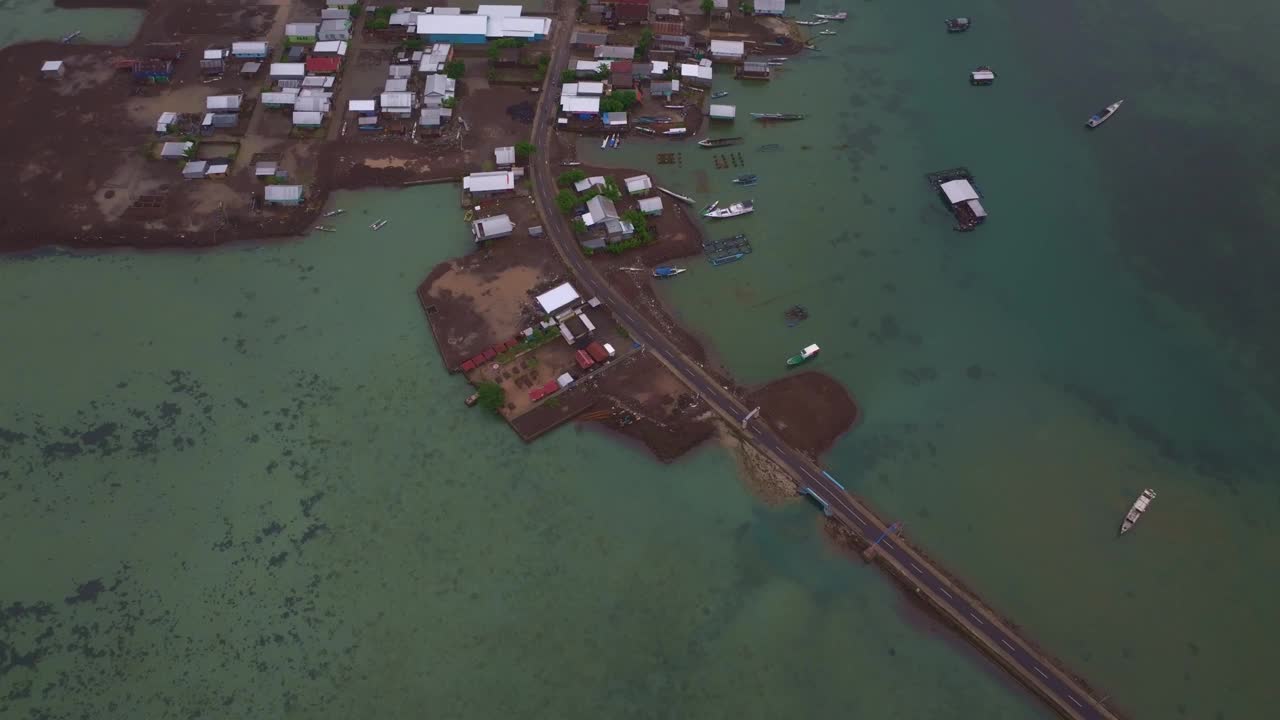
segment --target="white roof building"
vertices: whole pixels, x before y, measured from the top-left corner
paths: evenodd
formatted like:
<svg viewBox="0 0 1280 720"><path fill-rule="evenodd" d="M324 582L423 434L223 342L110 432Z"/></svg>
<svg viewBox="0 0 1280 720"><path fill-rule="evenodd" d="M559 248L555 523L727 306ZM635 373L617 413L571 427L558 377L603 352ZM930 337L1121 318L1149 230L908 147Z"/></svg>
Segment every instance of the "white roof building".
<svg viewBox="0 0 1280 720"><path fill-rule="evenodd" d="M494 171L492 172L482 172L469 174L463 178L463 189L471 192L495 192L513 190L515 185L515 176L513 171Z"/></svg>
<svg viewBox="0 0 1280 720"><path fill-rule="evenodd" d="M416 32L420 34L439 35L460 35L487 36L489 18L485 15L447 15L435 12L417 16Z"/></svg>
<svg viewBox="0 0 1280 720"><path fill-rule="evenodd" d="M515 227L507 214L494 216L483 218L473 221L472 227L476 243L488 239L508 236L513 232Z"/></svg>
<svg viewBox="0 0 1280 720"><path fill-rule="evenodd" d="M266 202L300 202L303 196L303 187L299 185L267 185L264 189L264 198Z"/></svg>
<svg viewBox="0 0 1280 720"><path fill-rule="evenodd" d="M206 110L211 111L234 112L238 112L241 106L242 96L238 95L220 95L210 96L206 98Z"/></svg>
<svg viewBox="0 0 1280 720"><path fill-rule="evenodd" d="M317 111L295 111L292 116L293 125L298 126L318 126L323 124L324 113Z"/></svg>
<svg viewBox="0 0 1280 720"><path fill-rule="evenodd" d="M389 78L384 85L384 92L389 93L398 93L407 92L409 80L406 78Z"/></svg>
<svg viewBox="0 0 1280 720"><path fill-rule="evenodd" d="M712 119L727 120L733 120L736 116L736 106L725 104L711 104L709 107L709 114Z"/></svg>
<svg viewBox="0 0 1280 720"><path fill-rule="evenodd" d="M509 166L515 164L516 158L515 150L514 146L506 146L504 147L497 147L494 151L496 164L500 166L504 165Z"/></svg>
<svg viewBox="0 0 1280 720"><path fill-rule="evenodd" d="M204 60L210 60L221 61L225 59L227 52L225 49L207 49L203 51L202 58Z"/></svg>
<svg viewBox="0 0 1280 720"><path fill-rule="evenodd" d="M288 23L285 27L285 35L289 37L293 37L312 38L316 36L319 25L318 23Z"/></svg>
<svg viewBox="0 0 1280 720"><path fill-rule="evenodd" d="M653 189L653 185L649 175L640 175L627 178L624 181L628 194L636 194L645 193Z"/></svg>
<svg viewBox="0 0 1280 720"><path fill-rule="evenodd" d="M570 96L574 96L578 94L577 90L578 86L578 83L566 83L561 86L561 97Z"/></svg>
<svg viewBox="0 0 1280 720"><path fill-rule="evenodd" d="M594 186L606 187L606 182L604 176L592 176L578 181L573 185L576 192L584 192Z"/></svg>
<svg viewBox="0 0 1280 720"><path fill-rule="evenodd" d="M979 197L976 191L967 179L956 179L941 184L941 188L949 203L956 204L970 200L978 199Z"/></svg>
<svg viewBox="0 0 1280 720"><path fill-rule="evenodd" d="M785 0L754 0L753 5L753 11L755 15L783 15L785 12Z"/></svg>
<svg viewBox="0 0 1280 720"><path fill-rule="evenodd" d="M304 97L298 97L294 104L295 111L317 112L326 113L330 111L330 101L327 97L309 96Z"/></svg>
<svg viewBox="0 0 1280 720"><path fill-rule="evenodd" d="M306 77L306 72L305 63L271 63L269 70L269 77L277 79L285 78L290 79L300 79Z"/></svg>
<svg viewBox="0 0 1280 720"><path fill-rule="evenodd" d="M268 46L266 42L252 41L238 41L231 44L231 55L239 57L265 57L268 53Z"/></svg>
<svg viewBox="0 0 1280 720"><path fill-rule="evenodd" d="M568 283L564 283L536 297L536 301L547 315L553 315L558 311L580 300L580 294Z"/></svg>
<svg viewBox="0 0 1280 720"><path fill-rule="evenodd" d="M370 99L349 100L348 110L351 112L366 113L376 112L376 108L377 104L376 100Z"/></svg>
<svg viewBox="0 0 1280 720"><path fill-rule="evenodd" d="M713 71L711 67L698 64L693 64L685 63L680 65L680 75L687 80L694 81L694 80L708 82L712 81L713 77Z"/></svg>
<svg viewBox="0 0 1280 720"><path fill-rule="evenodd" d="M543 17L508 17L490 17L486 33L487 37L506 37L530 39L550 35L551 19Z"/></svg>
<svg viewBox="0 0 1280 720"><path fill-rule="evenodd" d="M414 105L414 93L408 92L385 92L380 95L379 104L383 113L406 113L411 111Z"/></svg>
<svg viewBox="0 0 1280 720"><path fill-rule="evenodd" d="M578 72L589 72L593 73L598 71L603 65L607 70L611 65L612 61L607 59L600 59L598 60L578 60L575 64L575 70Z"/></svg>
<svg viewBox="0 0 1280 720"><path fill-rule="evenodd" d="M175 112L163 112L159 117L156 124L156 132L161 133L169 132L168 131L171 125L177 121L179 115Z"/></svg>
<svg viewBox="0 0 1280 720"><path fill-rule="evenodd" d="M476 10L476 14L494 17L521 17L523 9L521 5L496 5L480 4Z"/></svg>
<svg viewBox="0 0 1280 720"><path fill-rule="evenodd" d="M321 41L314 44L312 51L315 54L321 54L343 56L347 55L348 47L347 41L333 40L331 41Z"/></svg>
<svg viewBox="0 0 1280 720"><path fill-rule="evenodd" d="M598 96L604 94L604 83L597 81L583 81L576 83L576 95L589 96Z"/></svg>
<svg viewBox="0 0 1280 720"><path fill-rule="evenodd" d="M745 54L745 44L743 41L727 40L716 40L714 39L710 41L709 49L712 55L718 58L741 59Z"/></svg>
<svg viewBox="0 0 1280 720"><path fill-rule="evenodd" d="M670 68L670 63L666 61L658 61L656 60L651 62L651 66L650 77L655 77L660 76L668 72Z"/></svg>
<svg viewBox="0 0 1280 720"><path fill-rule="evenodd" d="M569 96L561 98L561 110L568 113L576 113L597 114L600 110L600 97Z"/></svg>
<svg viewBox="0 0 1280 720"><path fill-rule="evenodd" d="M299 96L297 88L293 88L294 92L265 92L259 97L262 104L268 106L293 106Z"/></svg>
<svg viewBox="0 0 1280 720"><path fill-rule="evenodd" d="M660 215L663 211L663 199L659 196L653 196L638 199L638 208L643 214L650 215Z"/></svg>

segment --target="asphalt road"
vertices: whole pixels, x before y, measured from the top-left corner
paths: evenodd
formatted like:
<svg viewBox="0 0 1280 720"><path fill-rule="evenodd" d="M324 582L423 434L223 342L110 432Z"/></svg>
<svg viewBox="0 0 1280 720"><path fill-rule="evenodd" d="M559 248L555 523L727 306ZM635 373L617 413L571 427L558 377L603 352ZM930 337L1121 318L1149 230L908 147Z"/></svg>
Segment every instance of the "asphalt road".
<svg viewBox="0 0 1280 720"><path fill-rule="evenodd" d="M1117 716L1046 660L996 617L952 583L932 563L898 541L896 535L881 539L878 550L900 575L913 581L921 592L1003 661L1004 665L1066 717L1081 720L1115 720ZM555 206L556 184L547 150L535 154L531 162L534 194L547 235L575 276L584 297L597 296L644 349L656 355L676 375L723 416L738 425L750 410L629 304L582 255L568 222ZM765 422L758 419L751 421L743 435L782 466L825 503L832 516L871 543L885 532L886 524L807 457L782 441ZM567 65L572 18L572 3L561 3L570 7L563 11L551 40L553 47L547 82L539 99L533 134L535 146L551 148L560 73Z"/></svg>

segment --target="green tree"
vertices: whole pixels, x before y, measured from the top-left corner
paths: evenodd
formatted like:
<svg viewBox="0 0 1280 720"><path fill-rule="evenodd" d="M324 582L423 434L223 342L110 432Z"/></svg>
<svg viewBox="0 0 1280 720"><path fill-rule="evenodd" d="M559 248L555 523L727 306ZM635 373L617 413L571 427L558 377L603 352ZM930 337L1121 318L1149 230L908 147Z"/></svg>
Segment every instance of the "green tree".
<svg viewBox="0 0 1280 720"><path fill-rule="evenodd" d="M489 382L482 382L477 386L478 404L482 407L488 409L496 414L499 413L506 403L505 391L503 387L495 383Z"/></svg>
<svg viewBox="0 0 1280 720"><path fill-rule="evenodd" d="M571 191L566 189L560 191L556 197L556 203L562 213L567 215L572 212L574 208L578 206L579 200L577 196Z"/></svg>
<svg viewBox="0 0 1280 720"><path fill-rule="evenodd" d="M638 100L637 95L633 90L623 90L610 93L610 97L617 99L622 105L622 110L628 110L636 104Z"/></svg>
<svg viewBox="0 0 1280 720"><path fill-rule="evenodd" d="M585 172L579 169L572 169L561 174L558 178L558 185L565 188L569 187L586 178L587 176Z"/></svg>
<svg viewBox="0 0 1280 720"><path fill-rule="evenodd" d="M654 40L654 34L650 28L646 27L641 34L637 46L637 51L641 58L647 58L649 50Z"/></svg>
<svg viewBox="0 0 1280 720"><path fill-rule="evenodd" d="M611 75L610 63L601 63L597 66L596 77L597 80L605 80Z"/></svg>
<svg viewBox="0 0 1280 720"><path fill-rule="evenodd" d="M576 82L577 78L575 71L567 69L561 72L560 78L562 83L571 83Z"/></svg>
<svg viewBox="0 0 1280 720"><path fill-rule="evenodd" d="M621 192L612 177L607 177L605 180L605 187L599 190L599 194L604 196L612 200L616 201L621 198Z"/></svg>
<svg viewBox="0 0 1280 720"><path fill-rule="evenodd" d="M587 227L584 221L579 217L574 218L571 224L575 232L581 234L586 233Z"/></svg>
<svg viewBox="0 0 1280 720"><path fill-rule="evenodd" d="M441 105L445 108L453 109L456 105L456 97L445 97L442 101Z"/></svg>
<svg viewBox="0 0 1280 720"><path fill-rule="evenodd" d="M454 60L446 63L444 69L445 69L445 73L448 78L457 80L463 76L465 72L465 63L460 60Z"/></svg>
<svg viewBox="0 0 1280 720"><path fill-rule="evenodd" d="M404 47L408 50L413 51L420 50L425 47L425 40L420 36L415 35L407 38L404 43Z"/></svg>
<svg viewBox="0 0 1280 720"><path fill-rule="evenodd" d="M701 0L700 7L709 20L715 6L714 4L714 0Z"/></svg>
<svg viewBox="0 0 1280 720"><path fill-rule="evenodd" d="M527 160L530 156L536 152L536 148L532 143L526 142L517 142L514 147L516 156L519 160Z"/></svg>
<svg viewBox="0 0 1280 720"><path fill-rule="evenodd" d="M749 0L748 0L740 4L740 9L743 14L754 14L754 4Z"/></svg>

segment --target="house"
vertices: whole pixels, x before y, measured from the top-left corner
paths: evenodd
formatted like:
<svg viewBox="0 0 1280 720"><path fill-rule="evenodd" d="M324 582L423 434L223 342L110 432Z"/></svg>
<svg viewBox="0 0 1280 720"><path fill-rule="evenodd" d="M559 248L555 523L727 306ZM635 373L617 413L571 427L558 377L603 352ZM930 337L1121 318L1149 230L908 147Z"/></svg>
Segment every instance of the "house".
<svg viewBox="0 0 1280 720"><path fill-rule="evenodd" d="M571 345L581 339L590 336L597 328L585 312L580 311L567 315L559 324L560 335ZM595 362L588 356L585 363L580 362L580 366L585 369ZM580 349L577 353L583 353Z"/></svg>
<svg viewBox="0 0 1280 720"><path fill-rule="evenodd" d="M599 225L609 220L618 220L620 217L612 200L602 195L596 195L587 201L587 212L581 216L583 223L588 227Z"/></svg>
<svg viewBox="0 0 1280 720"><path fill-rule="evenodd" d="M379 102L381 113L403 118L409 118L415 105L415 94L410 92L384 92L380 95Z"/></svg>
<svg viewBox="0 0 1280 720"><path fill-rule="evenodd" d="M419 121L419 126L432 131L439 131L452 115L452 110L447 108L439 107L427 107L422 109Z"/></svg>
<svg viewBox="0 0 1280 720"><path fill-rule="evenodd" d="M234 94L232 95L220 95L210 96L206 98L206 110L211 111L228 112L235 113L240 111L243 98L242 94Z"/></svg>
<svg viewBox="0 0 1280 720"><path fill-rule="evenodd" d="M644 215L651 216L657 216L663 214L663 199L659 196L647 197L638 199L638 208Z"/></svg>
<svg viewBox="0 0 1280 720"><path fill-rule="evenodd" d="M304 90L314 90L319 89L324 90L328 90L334 87L336 80L334 76L310 75L302 79L301 86Z"/></svg>
<svg viewBox="0 0 1280 720"><path fill-rule="evenodd" d="M617 22L646 22L649 18L649 0L606 0L605 4L610 8L613 19Z"/></svg>
<svg viewBox="0 0 1280 720"><path fill-rule="evenodd" d="M401 92L408 92L408 86L409 80L406 78L397 79L393 78L387 80L384 85L384 92L392 93Z"/></svg>
<svg viewBox="0 0 1280 720"><path fill-rule="evenodd" d="M251 41L238 41L231 44L231 56L238 59L250 59L259 60L266 59L269 54L269 48L267 42Z"/></svg>
<svg viewBox="0 0 1280 720"><path fill-rule="evenodd" d="M242 64L240 74L242 78L251 78L256 76L261 71L262 63L255 61L250 61Z"/></svg>
<svg viewBox="0 0 1280 720"><path fill-rule="evenodd" d="M562 96L560 100L562 112L586 118L600 114L600 97L566 96Z"/></svg>
<svg viewBox="0 0 1280 720"><path fill-rule="evenodd" d="M185 141L187 142L165 142L160 149L160 158L165 159L186 159L188 153L194 150L195 142Z"/></svg>
<svg viewBox="0 0 1280 720"><path fill-rule="evenodd" d="M292 80L300 84L301 80L306 76L307 72L305 63L271 63L269 70L269 76L272 81L288 80Z"/></svg>
<svg viewBox="0 0 1280 720"><path fill-rule="evenodd" d="M628 193L634 195L648 194L652 190L653 186L651 179L648 175L640 175L626 178L625 177L624 183Z"/></svg>
<svg viewBox="0 0 1280 720"><path fill-rule="evenodd" d="M326 8L321 10L320 18L322 22L329 20L350 20L351 18L350 12L347 10L331 8Z"/></svg>
<svg viewBox="0 0 1280 720"><path fill-rule="evenodd" d="M545 314L551 316L581 304L581 297L571 284L566 282L547 291L537 296L535 300Z"/></svg>
<svg viewBox="0 0 1280 720"><path fill-rule="evenodd" d="M265 92L261 94L260 99L261 103L266 107L276 109L288 107L292 108L298 98L298 88L290 88L289 90L277 92Z"/></svg>
<svg viewBox="0 0 1280 720"><path fill-rule="evenodd" d="M655 60L649 63L650 67L648 77L651 79L659 79L667 77L670 70L670 65L668 62Z"/></svg>
<svg viewBox="0 0 1280 720"><path fill-rule="evenodd" d="M504 214L475 220L472 224L472 229L475 242L479 243L485 241L510 236L514 230L514 225L507 214Z"/></svg>
<svg viewBox="0 0 1280 720"><path fill-rule="evenodd" d="M348 49L348 42L341 40L323 40L318 42L312 47L311 54L314 56L335 56L346 57Z"/></svg>
<svg viewBox="0 0 1280 720"><path fill-rule="evenodd" d="M463 178L463 189L471 194L473 199L494 196L514 191L515 183L515 175L513 171L508 170L504 171L482 172L469 174Z"/></svg>
<svg viewBox="0 0 1280 720"><path fill-rule="evenodd" d="M178 114L174 112L163 112L159 117L156 124L156 133L163 134L169 132L171 128L178 118Z"/></svg>
<svg viewBox="0 0 1280 720"><path fill-rule="evenodd" d="M628 120L626 112L618 111L606 112L602 114L602 121L604 125L612 127L626 127Z"/></svg>
<svg viewBox="0 0 1280 720"><path fill-rule="evenodd" d="M285 27L285 33L286 37L291 44L298 45L303 44L308 45L316 43L319 24L315 23L288 23Z"/></svg>
<svg viewBox="0 0 1280 720"><path fill-rule="evenodd" d="M680 91L680 80L671 80L669 81L655 81L651 83L649 91L651 96L668 98Z"/></svg>
<svg viewBox="0 0 1280 720"><path fill-rule="evenodd" d="M614 89L632 89L634 86L634 78L633 73L634 61L630 60L615 60L610 67L611 75L611 83Z"/></svg>
<svg viewBox="0 0 1280 720"><path fill-rule="evenodd" d="M579 78L595 78L603 71L606 75L612 62L611 60L579 60L575 62L575 72Z"/></svg>
<svg viewBox="0 0 1280 720"><path fill-rule="evenodd" d="M635 58L636 49L632 46L614 46L602 45L595 48L594 55L595 59L622 60L631 60Z"/></svg>
<svg viewBox="0 0 1280 720"><path fill-rule="evenodd" d="M494 149L495 157L496 166L513 166L516 161L516 155L514 146L499 147Z"/></svg>
<svg viewBox="0 0 1280 720"><path fill-rule="evenodd" d="M332 9L336 9L349 10L352 6L356 4L358 0L326 0L326 7Z"/></svg>
<svg viewBox="0 0 1280 720"><path fill-rule="evenodd" d="M324 120L324 113L317 111L294 111L292 117L292 121L295 128L313 129L322 127Z"/></svg>
<svg viewBox="0 0 1280 720"><path fill-rule="evenodd" d="M525 17L506 15L508 16L489 16L486 33L489 38L507 37L535 41L544 40L550 34L551 19L542 17ZM481 10L486 7L515 7L518 11L520 6L480 6Z"/></svg>
<svg viewBox="0 0 1280 720"><path fill-rule="evenodd" d="M617 242L632 237L635 230L634 226L630 221L609 218L604 223L605 234L608 242Z"/></svg>
<svg viewBox="0 0 1280 720"><path fill-rule="evenodd" d="M304 64L305 71L312 74L327 75L336 74L340 70L342 62L342 57L338 56L314 56L307 58Z"/></svg>
<svg viewBox="0 0 1280 720"><path fill-rule="evenodd" d="M481 44L486 42L489 22L489 17L485 15L451 15L434 12L418 16L415 30L417 34L425 36L429 42L438 43L467 44Z"/></svg>
<svg viewBox="0 0 1280 720"><path fill-rule="evenodd" d="M595 186L606 187L606 179L602 176L592 176L578 181L573 186L575 191L580 193L585 192Z"/></svg>
<svg viewBox="0 0 1280 720"><path fill-rule="evenodd" d="M760 79L769 80L771 77L771 68L766 61L753 61L749 60L744 62L738 69L737 76L743 79Z"/></svg>
<svg viewBox="0 0 1280 720"><path fill-rule="evenodd" d="M239 115L235 113L207 113L202 117L201 128L202 134L212 134L219 129L231 129L236 127L239 123Z"/></svg>
<svg viewBox="0 0 1280 720"><path fill-rule="evenodd" d="M595 81L583 81L575 84L576 88L572 94L583 96L603 96L605 87L603 82Z"/></svg>
<svg viewBox="0 0 1280 720"><path fill-rule="evenodd" d="M377 109L377 105L376 100L370 99L349 100L348 111L366 116L371 115L376 115Z"/></svg>
<svg viewBox="0 0 1280 720"><path fill-rule="evenodd" d="M785 0L754 0L753 5L753 14L758 15L771 15L780 16L785 14Z"/></svg>
<svg viewBox="0 0 1280 720"><path fill-rule="evenodd" d="M225 178L229 170L230 166L229 161L223 160L216 160L209 162L205 172L205 177L212 177Z"/></svg>
<svg viewBox="0 0 1280 720"><path fill-rule="evenodd" d="M582 50L591 50L598 46L606 44L609 36L605 33L598 33L581 30L575 30L571 39L571 44L575 49Z"/></svg>
<svg viewBox="0 0 1280 720"><path fill-rule="evenodd" d="M333 18L332 20L322 20L318 28L316 36L318 41L346 41L351 39L351 23L349 19L338 20Z"/></svg>
<svg viewBox="0 0 1280 720"><path fill-rule="evenodd" d="M709 115L712 120L733 121L736 117L736 106L724 104L711 104L709 107Z"/></svg>
<svg viewBox="0 0 1280 720"><path fill-rule="evenodd" d="M656 37L660 35L677 36L685 35L684 24L679 17L678 10L674 20L670 20L654 21L649 24L650 29Z"/></svg>
<svg viewBox="0 0 1280 720"><path fill-rule="evenodd" d="M686 82L696 85L710 86L713 80L713 69L708 65L684 63L679 66L682 79Z"/></svg>
<svg viewBox="0 0 1280 720"><path fill-rule="evenodd" d="M285 54L283 62L294 63L300 64L304 62L306 57L306 49L302 46L291 46L286 48Z"/></svg>
<svg viewBox="0 0 1280 720"><path fill-rule="evenodd" d="M264 160L256 163L254 167L254 171L255 177L262 178L274 177L278 169L278 161L272 161Z"/></svg>
<svg viewBox="0 0 1280 720"><path fill-rule="evenodd" d="M451 60L453 53L453 45L445 43L438 43L431 46L428 51L424 52L419 65L419 71L425 73L436 73L443 72L445 64Z"/></svg>
<svg viewBox="0 0 1280 720"><path fill-rule="evenodd" d="M206 49L203 53L200 65L202 72L207 75L220 75L224 73L225 69L225 59L228 52L224 49Z"/></svg>
<svg viewBox="0 0 1280 720"><path fill-rule="evenodd" d="M454 97L456 90L456 83L457 81L442 74L428 75L424 84L423 97L425 102L429 99L435 99L442 102L444 99Z"/></svg>
<svg viewBox="0 0 1280 720"><path fill-rule="evenodd" d="M326 113L330 111L331 107L331 102L328 97L320 96L299 96L294 105L295 115L299 112L315 112Z"/></svg>
<svg viewBox="0 0 1280 720"><path fill-rule="evenodd" d="M186 179L204 179L208 163L205 161L190 161L185 164L182 170L182 176Z"/></svg>
<svg viewBox="0 0 1280 720"><path fill-rule="evenodd" d="M380 121L377 115L368 116L362 115L356 118L358 131L374 131L382 129Z"/></svg>
<svg viewBox="0 0 1280 720"><path fill-rule="evenodd" d="M413 69L412 65L391 65L388 69L388 78L393 79L408 79L412 77Z"/></svg>
<svg viewBox="0 0 1280 720"><path fill-rule="evenodd" d="M264 188L264 202L272 205L293 206L301 205L303 200L303 186L297 185L269 185Z"/></svg>
<svg viewBox="0 0 1280 720"><path fill-rule="evenodd" d="M664 35L655 35L654 45L657 49L666 51L683 52L685 53L692 52L693 48L692 39L687 35Z"/></svg>
<svg viewBox="0 0 1280 720"><path fill-rule="evenodd" d="M714 39L710 41L710 52L713 58L719 61L736 62L741 61L745 55L745 42L732 40L716 40Z"/></svg>

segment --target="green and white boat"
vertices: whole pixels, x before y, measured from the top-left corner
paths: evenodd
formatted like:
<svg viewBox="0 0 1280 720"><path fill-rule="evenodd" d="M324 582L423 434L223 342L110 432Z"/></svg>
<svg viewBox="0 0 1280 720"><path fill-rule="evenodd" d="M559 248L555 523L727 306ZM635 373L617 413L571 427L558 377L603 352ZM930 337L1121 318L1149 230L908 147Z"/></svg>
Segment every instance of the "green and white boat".
<svg viewBox="0 0 1280 720"><path fill-rule="evenodd" d="M803 349L802 352L789 358L785 363L789 366L794 366L801 365L819 354L820 350L819 346L815 344L811 344Z"/></svg>

